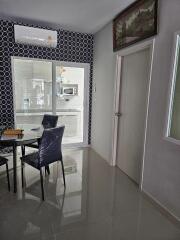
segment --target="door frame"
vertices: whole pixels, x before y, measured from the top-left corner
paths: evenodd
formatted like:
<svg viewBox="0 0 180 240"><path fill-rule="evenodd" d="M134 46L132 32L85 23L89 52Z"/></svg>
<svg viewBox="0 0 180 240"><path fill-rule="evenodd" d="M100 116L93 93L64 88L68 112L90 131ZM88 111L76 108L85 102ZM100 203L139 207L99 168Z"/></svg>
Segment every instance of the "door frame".
<svg viewBox="0 0 180 240"><path fill-rule="evenodd" d="M123 61L123 57L143 50L148 49L150 50L150 64L149 69L150 69L148 78L149 78L148 92L147 101L147 106L146 113L144 142L143 151L143 156L141 166L141 173L139 186L142 191L143 176L144 170L144 164L146 147L147 127L149 111L149 104L151 88L152 71L153 63L154 47L155 43L155 39L151 39L149 40L144 42L122 50L117 53L116 58L116 69L115 78L114 99L113 113L112 132L112 156L111 160L110 165L115 166L116 166L117 160L117 153L118 135L119 121L119 117L114 114L119 112L121 93L122 68Z"/></svg>
<svg viewBox="0 0 180 240"><path fill-rule="evenodd" d="M83 68L85 69L84 76L84 102L83 106L84 106L83 122L84 126L83 137L83 142L77 143L64 144L62 145L66 148L77 147L86 147L88 146L88 142L89 122L89 94L90 94L89 90L90 68L90 64L88 63L73 62L67 61L62 61L47 59L36 58L32 58L16 56L11 56L11 66L12 78L13 98L14 118L14 124L16 128L16 110L15 91L15 85L14 72L14 68L13 63L14 59L20 59L29 60L40 61L51 62L52 64L52 91L54 91L55 85L55 81L53 81L55 78L55 67L61 64L65 66L69 66ZM54 115L55 111L54 106L56 106L56 97L52 95L52 112Z"/></svg>

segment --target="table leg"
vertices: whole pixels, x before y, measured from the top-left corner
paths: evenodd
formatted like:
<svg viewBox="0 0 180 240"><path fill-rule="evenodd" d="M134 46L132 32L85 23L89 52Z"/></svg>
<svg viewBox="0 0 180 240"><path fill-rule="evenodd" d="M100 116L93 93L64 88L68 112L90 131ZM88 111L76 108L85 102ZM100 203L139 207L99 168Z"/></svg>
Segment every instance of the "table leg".
<svg viewBox="0 0 180 240"><path fill-rule="evenodd" d="M17 191L17 147L14 143L13 148L13 173L14 187L14 193L18 192Z"/></svg>
<svg viewBox="0 0 180 240"><path fill-rule="evenodd" d="M21 160L21 176L22 184L22 188L24 188L24 163L22 159ZM21 147L22 155L23 158L25 155L25 147L23 144Z"/></svg>

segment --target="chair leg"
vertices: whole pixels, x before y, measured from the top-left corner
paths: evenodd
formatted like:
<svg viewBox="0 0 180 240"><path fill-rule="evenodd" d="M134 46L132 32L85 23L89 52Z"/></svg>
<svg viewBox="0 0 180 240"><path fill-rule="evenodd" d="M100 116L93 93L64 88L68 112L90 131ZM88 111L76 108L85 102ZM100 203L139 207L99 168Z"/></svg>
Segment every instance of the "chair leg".
<svg viewBox="0 0 180 240"><path fill-rule="evenodd" d="M63 175L64 187L66 187L65 177L65 173L64 168L63 160L61 160L62 170Z"/></svg>
<svg viewBox="0 0 180 240"><path fill-rule="evenodd" d="M49 165L45 167L45 174L47 172L49 176L50 174L50 170Z"/></svg>
<svg viewBox="0 0 180 240"><path fill-rule="evenodd" d="M6 163L6 171L7 175L8 187L9 192L10 190L10 183L9 174L8 163Z"/></svg>
<svg viewBox="0 0 180 240"><path fill-rule="evenodd" d="M21 149L22 156L25 156L25 146L23 145L22 144Z"/></svg>
<svg viewBox="0 0 180 240"><path fill-rule="evenodd" d="M40 168L40 174L41 184L42 198L43 202L44 200L44 190L43 181L43 177L42 168Z"/></svg>

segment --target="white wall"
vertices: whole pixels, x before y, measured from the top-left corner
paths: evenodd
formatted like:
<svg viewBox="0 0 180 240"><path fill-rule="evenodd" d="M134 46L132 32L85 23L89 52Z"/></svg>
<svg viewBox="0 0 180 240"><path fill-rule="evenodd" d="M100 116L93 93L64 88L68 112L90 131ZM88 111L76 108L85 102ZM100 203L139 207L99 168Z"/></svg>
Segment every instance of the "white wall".
<svg viewBox="0 0 180 240"><path fill-rule="evenodd" d="M180 0L159 0L159 10L160 15L159 20L159 33L156 38L152 76L152 82L150 98L150 103L148 124L147 139L144 174L143 190L150 194L176 216L180 218L180 146L174 144L167 141L163 138L167 108L167 100L170 77L172 55L174 32L180 30ZM97 88L97 92L93 96L92 134L92 146L101 156L110 161L111 151L112 121L113 99L114 90L115 56L112 49L112 33L111 24L108 24L107 26L95 35L95 44L94 51L95 55L94 68L94 82L96 82Z"/></svg>
<svg viewBox="0 0 180 240"><path fill-rule="evenodd" d="M172 213L180 218L180 147L163 139L165 124L165 119L167 111L167 100L170 77L173 46L174 32L180 30L180 0L160 0L160 17L159 19L160 23L159 30L160 32L156 39L152 76L152 83L150 99L150 103L147 138L147 147L145 159L145 165L143 189L149 193L162 204L172 212Z"/></svg>
<svg viewBox="0 0 180 240"><path fill-rule="evenodd" d="M109 161L111 157L112 120L113 107L114 87L115 59L115 54L113 53L112 30L112 23L108 24L108 25L95 35L94 44L94 76L93 81L94 87L96 84L96 93L93 91L92 111L92 139L91 144L93 149L105 159Z"/></svg>

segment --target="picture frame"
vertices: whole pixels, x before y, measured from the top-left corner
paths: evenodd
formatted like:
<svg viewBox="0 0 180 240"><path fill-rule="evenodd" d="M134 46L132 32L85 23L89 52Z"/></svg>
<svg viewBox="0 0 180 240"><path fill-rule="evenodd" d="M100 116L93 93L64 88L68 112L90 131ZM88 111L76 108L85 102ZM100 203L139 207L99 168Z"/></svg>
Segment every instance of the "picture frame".
<svg viewBox="0 0 180 240"><path fill-rule="evenodd" d="M158 32L158 0L138 0L132 4L120 13L113 21L113 50L114 52L129 46L143 40L147 38L149 38L157 34Z"/></svg>

